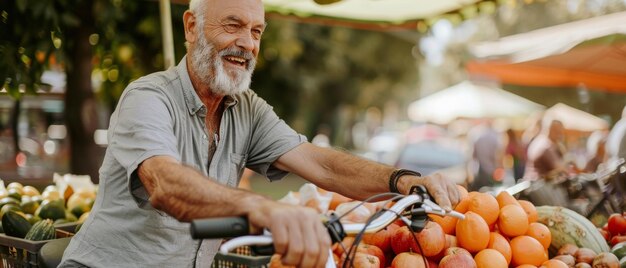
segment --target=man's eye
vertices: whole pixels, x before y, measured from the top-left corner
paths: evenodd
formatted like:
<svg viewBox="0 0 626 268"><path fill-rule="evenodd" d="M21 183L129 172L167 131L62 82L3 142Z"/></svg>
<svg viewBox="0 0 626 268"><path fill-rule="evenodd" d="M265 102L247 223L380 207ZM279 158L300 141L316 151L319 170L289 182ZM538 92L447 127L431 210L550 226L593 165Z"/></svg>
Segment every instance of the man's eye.
<svg viewBox="0 0 626 268"><path fill-rule="evenodd" d="M238 24L227 24L223 26L227 32L235 32L240 28Z"/></svg>
<svg viewBox="0 0 626 268"><path fill-rule="evenodd" d="M260 38L263 33L263 31L257 29L253 29L252 32L254 37L256 38Z"/></svg>

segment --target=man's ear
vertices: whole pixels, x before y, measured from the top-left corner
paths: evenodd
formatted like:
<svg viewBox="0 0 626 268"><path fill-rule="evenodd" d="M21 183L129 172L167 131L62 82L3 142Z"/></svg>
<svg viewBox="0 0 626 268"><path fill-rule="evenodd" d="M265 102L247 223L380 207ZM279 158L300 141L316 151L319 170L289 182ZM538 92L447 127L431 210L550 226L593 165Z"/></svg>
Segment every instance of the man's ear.
<svg viewBox="0 0 626 268"><path fill-rule="evenodd" d="M183 16L185 38L188 43L194 43L197 38L197 28L196 30L197 23L195 14L189 10L186 10Z"/></svg>

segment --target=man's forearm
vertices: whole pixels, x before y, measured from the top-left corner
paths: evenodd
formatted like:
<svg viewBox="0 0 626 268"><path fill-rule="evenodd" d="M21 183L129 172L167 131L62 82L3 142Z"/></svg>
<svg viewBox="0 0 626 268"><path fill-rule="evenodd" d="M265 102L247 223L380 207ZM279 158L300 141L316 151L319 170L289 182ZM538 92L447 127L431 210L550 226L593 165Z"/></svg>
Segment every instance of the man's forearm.
<svg viewBox="0 0 626 268"><path fill-rule="evenodd" d="M395 168L332 149L322 148L305 142L281 156L273 165L278 168L294 173L327 190L333 191L355 199L362 200L379 193L390 192L389 179ZM436 202L445 209L451 209L459 200L458 191L454 183L436 174L421 177L410 175L402 175L397 181L397 188L400 193L407 194L413 185L424 185Z"/></svg>
<svg viewBox="0 0 626 268"><path fill-rule="evenodd" d="M377 163L348 153L333 149L322 148L309 144L303 144L287 154L288 159L279 159L291 163L289 166L277 164L278 168L288 170L325 189L339 193L348 197L361 200L375 194L389 191L388 183L389 175L394 171L393 167ZM296 165L292 162L298 162Z"/></svg>
<svg viewBox="0 0 626 268"><path fill-rule="evenodd" d="M152 206L169 214L181 221L188 221L198 218L242 215L246 215L259 203L268 200L264 197L247 191L225 186L208 179L192 168L184 166L169 158L156 157L147 160L140 166L138 174L150 196L150 201Z"/></svg>

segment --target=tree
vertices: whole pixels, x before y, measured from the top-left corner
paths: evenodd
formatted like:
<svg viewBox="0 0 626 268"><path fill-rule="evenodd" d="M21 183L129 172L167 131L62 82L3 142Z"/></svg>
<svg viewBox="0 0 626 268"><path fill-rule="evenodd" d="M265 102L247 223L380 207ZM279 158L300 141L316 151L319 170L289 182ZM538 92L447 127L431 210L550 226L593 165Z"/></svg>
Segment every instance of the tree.
<svg viewBox="0 0 626 268"><path fill-rule="evenodd" d="M102 159L103 149L96 145L93 138L95 129L107 126L98 120L98 106L113 108L123 89L128 82L147 72L162 69L162 61L155 60L160 54L160 28L158 24L158 5L152 2L136 1L102 0L87 1L75 0L17 0L0 2L0 33L3 37L0 41L0 77L4 87L16 100L18 112L21 94L35 94L39 91L46 91L47 87L40 80L43 71L52 66L63 69L68 77L65 94L65 115L71 147L70 154L70 172L77 174L89 174L96 182L98 177L97 173ZM101 77L101 84L94 89L92 82L92 76ZM173 7L173 12L181 14L185 7ZM137 49L136 44L140 44L142 49Z"/></svg>

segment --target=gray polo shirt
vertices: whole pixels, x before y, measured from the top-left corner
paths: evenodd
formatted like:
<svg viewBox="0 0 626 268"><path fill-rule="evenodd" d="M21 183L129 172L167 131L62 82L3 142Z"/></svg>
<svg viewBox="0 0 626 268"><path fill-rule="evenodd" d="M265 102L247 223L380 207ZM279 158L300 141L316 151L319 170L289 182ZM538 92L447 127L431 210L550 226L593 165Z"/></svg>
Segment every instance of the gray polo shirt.
<svg viewBox="0 0 626 268"><path fill-rule="evenodd" d="M307 140L293 130L273 112L273 108L251 90L225 98L225 108L220 127L220 138L214 155L209 155L209 134L205 125L206 109L195 92L188 74L185 56L177 67L140 78L126 88L111 119L108 134L109 143L100 173L99 191L91 214L77 234L72 239L64 255L62 266L119 267L203 267L209 266L221 240L205 240L201 242L190 238L189 223L182 223L163 212L151 207L145 189L135 174L138 165L148 158L159 155L170 156L223 184L236 187L245 166L273 180L282 178L286 173L270 165L280 156Z"/></svg>

